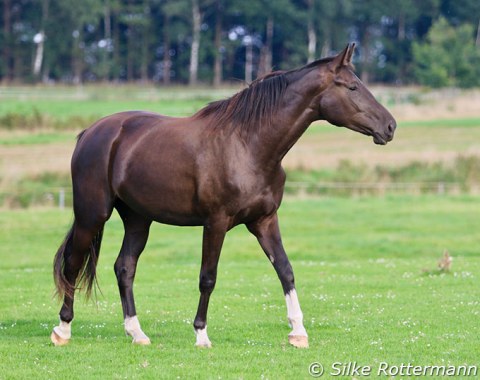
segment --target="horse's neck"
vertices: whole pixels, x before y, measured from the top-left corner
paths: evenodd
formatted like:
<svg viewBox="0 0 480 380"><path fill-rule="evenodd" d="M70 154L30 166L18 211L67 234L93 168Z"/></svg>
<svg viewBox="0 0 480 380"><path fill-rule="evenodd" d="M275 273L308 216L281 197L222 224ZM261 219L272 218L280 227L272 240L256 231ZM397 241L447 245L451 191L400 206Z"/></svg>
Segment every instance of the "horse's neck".
<svg viewBox="0 0 480 380"><path fill-rule="evenodd" d="M260 133L256 141L256 149L262 162L265 167L277 167L281 162L283 158L303 134L311 123L319 118L318 109L312 105L314 104L312 94L314 90L308 88L311 84L306 74L305 78L301 78L291 85L284 97L281 109L277 112L272 124L269 128L262 128Z"/></svg>

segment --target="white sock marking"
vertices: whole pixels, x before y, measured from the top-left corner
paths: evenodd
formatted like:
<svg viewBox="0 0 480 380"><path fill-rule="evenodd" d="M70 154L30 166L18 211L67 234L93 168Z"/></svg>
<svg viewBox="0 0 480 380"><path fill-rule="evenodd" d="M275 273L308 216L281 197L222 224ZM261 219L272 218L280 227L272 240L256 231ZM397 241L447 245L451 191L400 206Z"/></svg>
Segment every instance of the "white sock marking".
<svg viewBox="0 0 480 380"><path fill-rule="evenodd" d="M301 310L297 294L295 289L293 289L288 293L286 295L287 315L289 323L292 328L290 335L301 336L308 336L306 331L303 325L303 314Z"/></svg>
<svg viewBox="0 0 480 380"><path fill-rule="evenodd" d="M60 319L60 321L59 326L55 326L53 330L59 337L63 339L68 340L71 338L71 322L68 323Z"/></svg>
<svg viewBox="0 0 480 380"><path fill-rule="evenodd" d="M207 328L206 325L204 329L195 329L196 339L196 346L205 347L210 347L213 345L212 344L208 337L207 332Z"/></svg>
<svg viewBox="0 0 480 380"><path fill-rule="evenodd" d="M135 343L139 342L145 344L151 343L150 342L150 340L142 330L138 319L137 316L130 317L126 316L124 323L126 333L132 337L133 339L133 343Z"/></svg>

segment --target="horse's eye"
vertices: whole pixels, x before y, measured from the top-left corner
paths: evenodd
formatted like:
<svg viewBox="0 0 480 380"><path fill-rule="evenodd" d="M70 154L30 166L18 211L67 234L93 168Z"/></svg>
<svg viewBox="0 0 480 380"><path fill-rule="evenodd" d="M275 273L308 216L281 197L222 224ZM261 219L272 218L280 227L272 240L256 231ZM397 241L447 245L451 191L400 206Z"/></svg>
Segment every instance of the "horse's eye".
<svg viewBox="0 0 480 380"><path fill-rule="evenodd" d="M352 83L354 84L350 84L348 87L349 90L353 91L357 90L358 87L356 83Z"/></svg>

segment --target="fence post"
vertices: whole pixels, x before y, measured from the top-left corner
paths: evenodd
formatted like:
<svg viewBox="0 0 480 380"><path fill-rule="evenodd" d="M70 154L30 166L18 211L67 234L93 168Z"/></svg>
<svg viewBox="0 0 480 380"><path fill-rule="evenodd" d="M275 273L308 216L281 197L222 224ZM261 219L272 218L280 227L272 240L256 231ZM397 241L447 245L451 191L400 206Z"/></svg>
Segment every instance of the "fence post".
<svg viewBox="0 0 480 380"><path fill-rule="evenodd" d="M437 188L437 192L440 196L441 195L445 194L445 184L443 182L439 182Z"/></svg>
<svg viewBox="0 0 480 380"><path fill-rule="evenodd" d="M64 210L65 206L65 190L64 188L60 188L59 193L59 208L60 210Z"/></svg>

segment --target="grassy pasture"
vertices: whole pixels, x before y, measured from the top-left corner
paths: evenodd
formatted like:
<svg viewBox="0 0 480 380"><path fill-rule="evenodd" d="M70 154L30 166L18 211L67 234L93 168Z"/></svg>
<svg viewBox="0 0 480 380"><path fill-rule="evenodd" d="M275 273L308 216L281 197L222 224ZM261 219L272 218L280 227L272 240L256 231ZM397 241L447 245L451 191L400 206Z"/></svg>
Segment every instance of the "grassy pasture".
<svg viewBox="0 0 480 380"><path fill-rule="evenodd" d="M122 223L115 214L107 225L98 270L101 292L95 304L78 299L71 345L61 348L52 346L49 341L50 330L56 323L60 305L52 299L51 263L55 251L71 221L71 213L48 209L3 211L0 215L0 346L0 378L10 379L37 378L119 378L209 378L282 379L309 378L308 365L319 361L329 370L332 363L353 361L375 368L381 360L393 365L408 363L416 365L470 364L479 366L480 264L479 246L480 236L480 196L410 197L286 200L281 209L284 242L293 265L310 341L309 350L298 350L288 346L285 304L278 279L252 236L242 227L235 228L227 237L220 264L217 287L212 297L209 318L209 334L214 346L211 350L195 349L192 323L198 299L197 282L200 258L201 229L154 225L147 249L139 263L135 290L139 318L153 342L149 347L134 347L123 334L121 307L112 267L121 243ZM454 258L451 273L439 273L435 267L445 248Z"/></svg>
<svg viewBox="0 0 480 380"><path fill-rule="evenodd" d="M214 346L211 350L195 349L192 324L198 299L201 229L154 225L147 248L139 263L135 290L139 319L153 343L150 347L133 347L123 333L121 307L112 267L122 240L122 225L116 214L107 225L98 270L102 293L94 304L77 297L72 343L60 349L50 345L49 334L56 322L60 305L53 299L52 258L71 222L71 212L52 209L0 210L0 379L49 378L75 379L80 378L247 378L309 378L308 364L320 361L328 371L333 362L354 362L376 368L377 363L427 365L459 364L479 365L480 267L480 195L435 196L427 195L346 198L293 199L288 196L280 212L284 241L295 271L297 286L310 338L310 350L298 350L288 347L285 303L278 279L253 237L241 226L228 234L220 263L217 287L211 299L208 330ZM140 88L132 86L0 88L0 193L42 193L49 187L65 186L76 134L93 120L114 112L139 108L175 116L190 115L209 101L226 97L237 89ZM343 161L374 168L378 164L400 169L412 162L454 164L460 155L480 157L480 115L478 111L478 91L468 102L446 99L415 104L397 104L388 89L380 97L399 120L395 141L385 147L374 146L368 137L320 123L311 127L283 161L290 170L334 172ZM454 258L451 273L439 273L437 263L446 248Z"/></svg>
<svg viewBox="0 0 480 380"><path fill-rule="evenodd" d="M72 117L83 117L87 119L98 118L120 111L131 110L145 110L167 114L171 116L184 116L193 113L210 101L227 97L241 88L212 89L202 88L187 90L183 87L177 87L162 88L134 86L100 86L96 85L81 87L23 87L0 88L0 117L5 117L6 115L19 114L29 117L45 117L58 120L67 120Z"/></svg>

